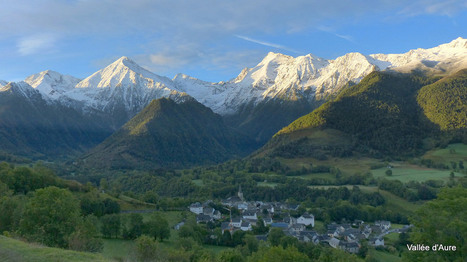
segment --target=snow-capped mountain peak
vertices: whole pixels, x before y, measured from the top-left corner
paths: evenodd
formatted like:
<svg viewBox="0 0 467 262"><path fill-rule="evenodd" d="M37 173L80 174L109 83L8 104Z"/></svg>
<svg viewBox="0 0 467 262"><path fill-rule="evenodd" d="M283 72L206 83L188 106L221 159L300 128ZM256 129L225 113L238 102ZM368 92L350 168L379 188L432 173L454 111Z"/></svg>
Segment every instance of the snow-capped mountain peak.
<svg viewBox="0 0 467 262"><path fill-rule="evenodd" d="M373 58L380 61L388 62L390 64L386 69L404 72L408 72L415 69L418 69L426 71L440 72L456 70L467 67L467 39L459 37L449 43L443 44L433 48L425 49L422 48L414 49L402 54L379 54L369 55Z"/></svg>
<svg viewBox="0 0 467 262"><path fill-rule="evenodd" d="M102 111L112 113L119 112L123 112L131 117L137 113L154 99L165 97L175 97L174 93L180 92L175 86L171 79L157 75L143 68L129 58L124 56L78 83L73 90L65 94L62 100L71 105L84 111Z"/></svg>
<svg viewBox="0 0 467 262"><path fill-rule="evenodd" d="M10 82L0 87L0 93L10 93L21 96L26 98L33 99L41 96L40 92L32 87L27 83L23 81L19 81L21 82Z"/></svg>
<svg viewBox="0 0 467 262"><path fill-rule="evenodd" d="M114 88L118 85L126 86L134 84L142 84L148 86L155 86L157 82L164 85L170 85L171 81L169 78L159 76L143 68L127 57L123 56L108 66L96 72L76 85L77 88Z"/></svg>
<svg viewBox="0 0 467 262"><path fill-rule="evenodd" d="M380 70L410 71L416 69L438 72L446 72L467 67L467 39L457 38L449 43L428 49L414 49L402 54L378 54L366 55L359 53L349 53L330 61L311 54L295 57L273 52L268 53L256 66L243 69L236 78L226 82L212 83L182 74L178 74L172 79L155 74L140 66L129 58L124 56L79 82L76 78L65 76L50 70L28 77L25 81L50 99L86 111L92 110L130 112L129 115L134 115L152 100L162 97L183 97L177 93L184 92L217 113L224 115L237 113L245 104L253 105L273 99L286 100L304 99L310 101L320 99L338 91L350 82L357 83L364 77L373 71ZM0 81L0 87L7 84Z"/></svg>
<svg viewBox="0 0 467 262"><path fill-rule="evenodd" d="M338 91L350 82L357 83L364 77L375 70L384 70L409 71L416 69L437 72L451 71L467 67L467 40L463 38L458 38L449 43L428 49L415 49L403 54L384 54L366 55L359 53L349 53L330 61L311 54L294 58L283 54L270 52L255 67L243 69L235 79L225 83L211 84L208 88L206 83L200 89L206 90L201 97L191 92L189 87L185 89L188 93L218 113L223 114L231 114L236 112L241 106L252 102L256 104L269 99L286 99L293 100L302 98L308 100L320 99ZM209 89L213 90L209 96Z"/></svg>
<svg viewBox="0 0 467 262"><path fill-rule="evenodd" d="M56 99L64 93L73 89L76 84L81 80L71 76L61 74L57 72L51 70L47 70L36 74L32 75L26 78L24 81L37 90L47 98L52 99Z"/></svg>
<svg viewBox="0 0 467 262"><path fill-rule="evenodd" d="M460 37L458 37L458 38L454 40L449 43L440 45L439 47L442 48L452 48L467 49L467 39Z"/></svg>

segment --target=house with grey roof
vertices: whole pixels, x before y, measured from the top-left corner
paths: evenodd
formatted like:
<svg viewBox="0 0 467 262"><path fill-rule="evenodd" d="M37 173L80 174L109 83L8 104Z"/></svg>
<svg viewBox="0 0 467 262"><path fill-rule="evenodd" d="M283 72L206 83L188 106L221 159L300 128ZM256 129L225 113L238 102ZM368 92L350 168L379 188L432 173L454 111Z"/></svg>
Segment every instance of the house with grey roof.
<svg viewBox="0 0 467 262"><path fill-rule="evenodd" d="M252 226L251 226L250 222L246 221L242 221L240 228L243 231L250 231L252 230Z"/></svg>
<svg viewBox="0 0 467 262"><path fill-rule="evenodd" d="M200 214L196 216L196 222L199 223L203 223L212 222L213 220L213 218L211 216L203 214Z"/></svg>
<svg viewBox="0 0 467 262"><path fill-rule="evenodd" d="M390 229L391 227L391 223L392 222L388 221L379 220L374 222L375 225L380 227L383 232L384 232Z"/></svg>
<svg viewBox="0 0 467 262"><path fill-rule="evenodd" d="M347 252L352 253L358 253L359 249L360 249L360 245L356 242L352 242L340 241L339 244L338 248L339 248Z"/></svg>
<svg viewBox="0 0 467 262"><path fill-rule="evenodd" d="M384 246L384 238L382 237L376 237L374 238L370 238L368 243L370 244L368 245L375 246Z"/></svg>
<svg viewBox="0 0 467 262"><path fill-rule="evenodd" d="M312 225L310 226L314 227L314 216L311 214L305 213L298 218L297 219L297 223L307 225L305 226Z"/></svg>
<svg viewBox="0 0 467 262"><path fill-rule="evenodd" d="M194 213L198 215L202 213L203 213L203 205L201 203L197 202L192 204L189 207L190 212Z"/></svg>

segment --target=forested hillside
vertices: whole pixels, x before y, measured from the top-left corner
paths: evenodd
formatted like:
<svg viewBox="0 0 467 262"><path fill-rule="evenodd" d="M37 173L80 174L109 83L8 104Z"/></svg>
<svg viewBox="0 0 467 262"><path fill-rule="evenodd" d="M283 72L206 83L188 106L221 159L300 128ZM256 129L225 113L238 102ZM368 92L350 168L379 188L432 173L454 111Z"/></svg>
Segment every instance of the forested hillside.
<svg viewBox="0 0 467 262"><path fill-rule="evenodd" d="M368 154L374 156L388 156L411 155L419 153L427 149L426 139L432 137L447 136L439 130L457 129L455 136L451 133L445 140L449 140L463 131L465 124L465 109L466 105L465 92L465 72L461 71L457 74L439 80L439 77L427 77L415 74L402 74L374 72L365 78L358 84L344 91L334 100L326 103L311 113L300 118L278 132L272 140L262 150L274 155L291 157L286 151L292 146L303 155L314 155L312 143L306 142L312 139L326 141L327 137L346 138L344 142L336 145L336 139L330 139L329 143L321 142L321 148L333 154L347 155L357 152Z"/></svg>
<svg viewBox="0 0 467 262"><path fill-rule="evenodd" d="M238 134L226 126L220 116L215 114L208 108L192 99L178 104L168 98L163 98L153 101L119 130L83 157L79 162L87 166L99 168L135 168L168 167L184 167L199 164L210 164L220 162L236 156L244 156L255 148L255 143L245 137Z"/></svg>
<svg viewBox="0 0 467 262"><path fill-rule="evenodd" d="M467 69L464 69L451 76L445 78L433 84L425 86L418 92L417 101L423 109L424 113L429 120L439 126L443 130L457 130L467 128Z"/></svg>
<svg viewBox="0 0 467 262"><path fill-rule="evenodd" d="M0 152L9 152L7 153L34 158L54 158L58 159L67 156L79 154L101 142L114 131L106 119L96 116L86 116L81 114L74 109L57 104L47 103L37 91L30 87L24 87L14 83L9 83L7 86L3 87L0 93ZM26 97L23 93L29 93L30 97Z"/></svg>

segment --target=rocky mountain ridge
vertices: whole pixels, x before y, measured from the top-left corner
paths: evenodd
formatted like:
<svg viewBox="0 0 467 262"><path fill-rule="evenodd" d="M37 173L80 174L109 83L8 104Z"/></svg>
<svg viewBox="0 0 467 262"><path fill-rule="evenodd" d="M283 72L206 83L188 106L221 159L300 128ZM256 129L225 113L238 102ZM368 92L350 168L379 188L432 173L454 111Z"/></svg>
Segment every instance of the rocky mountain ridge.
<svg viewBox="0 0 467 262"><path fill-rule="evenodd" d="M296 58L278 53L269 53L259 64L252 68L245 68L234 80L211 83L185 75L179 74L172 79L155 74L143 68L127 57L122 57L103 69L80 81L76 78L48 70L26 78L25 82L41 92L47 98L85 112L100 111L125 111L129 117L133 116L153 100L163 97L179 96L183 91L217 113L223 115L234 115L244 106L251 103L255 105L268 100L319 100L335 93L350 82L357 83L370 72L383 70L408 71L416 69L434 72L442 72L467 67L467 39L459 38L449 43L428 49L415 49L403 54L382 54L364 55L360 53L350 53L332 60L327 60L310 54Z"/></svg>

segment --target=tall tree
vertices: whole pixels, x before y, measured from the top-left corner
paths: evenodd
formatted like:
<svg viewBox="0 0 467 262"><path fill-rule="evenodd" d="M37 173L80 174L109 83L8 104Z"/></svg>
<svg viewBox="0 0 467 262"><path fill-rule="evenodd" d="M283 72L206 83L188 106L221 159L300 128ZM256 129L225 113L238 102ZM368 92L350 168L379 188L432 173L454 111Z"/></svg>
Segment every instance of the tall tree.
<svg viewBox="0 0 467 262"><path fill-rule="evenodd" d="M100 218L102 224L101 227L101 233L105 236L103 237L111 238L113 234L116 238L119 236L121 228L121 222L120 215L118 214L112 214L108 215L105 215Z"/></svg>
<svg viewBox="0 0 467 262"><path fill-rule="evenodd" d="M38 189L32 198L27 203L20 225L20 232L29 240L39 242L49 246L64 247L68 247L68 238L74 231L80 221L80 209L77 201L70 191L52 186L42 189Z"/></svg>
<svg viewBox="0 0 467 262"><path fill-rule="evenodd" d="M445 251L439 250L436 252L405 252L405 259L408 261L464 261L467 256L467 189L459 186L454 188L445 188L441 190L436 199L425 203L422 207L417 210L415 215L410 221L416 226L410 236L411 243L420 243L431 247L436 244L441 244L444 246L455 246L457 251Z"/></svg>
<svg viewBox="0 0 467 262"><path fill-rule="evenodd" d="M280 243L280 239L285 235L282 229L280 228L271 228L270 232L269 233L268 240L271 244L273 246L278 246Z"/></svg>
<svg viewBox="0 0 467 262"><path fill-rule="evenodd" d="M162 241L170 237L170 229L168 223L168 221L159 214L158 213L154 213L146 224L146 232L147 232L156 239L160 239Z"/></svg>

